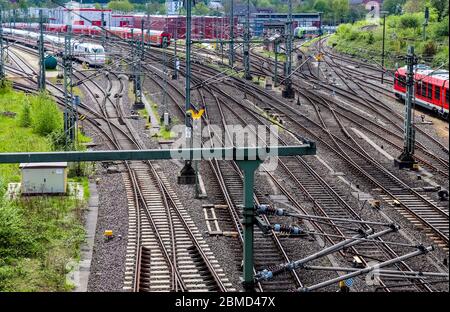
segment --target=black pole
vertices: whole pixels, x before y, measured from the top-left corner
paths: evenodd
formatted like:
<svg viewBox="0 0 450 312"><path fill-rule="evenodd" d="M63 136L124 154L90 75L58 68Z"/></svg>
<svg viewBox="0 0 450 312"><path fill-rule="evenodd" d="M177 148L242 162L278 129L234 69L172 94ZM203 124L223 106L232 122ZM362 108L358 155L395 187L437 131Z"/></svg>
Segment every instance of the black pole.
<svg viewBox="0 0 450 312"><path fill-rule="evenodd" d="M234 50L234 0L229 0L231 1L230 16L230 33L229 38L230 36L229 49L230 50L229 53L230 53L229 60L229 64L232 68L234 65L234 57L235 59Z"/></svg>
<svg viewBox="0 0 450 312"><path fill-rule="evenodd" d="M191 47L192 43L191 38L191 23L192 5L191 0L186 0L186 58L185 95L185 128L186 144L188 148L192 148L193 142L193 130L192 115L190 111L191 107ZM196 172L192 166L192 160L186 160L185 164L180 173L178 177L178 184L196 184L197 179Z"/></svg>
<svg viewBox="0 0 450 312"><path fill-rule="evenodd" d="M178 75L179 63L177 52L178 31L178 19L177 17L176 22L174 36L174 72L172 76L172 79L178 79Z"/></svg>
<svg viewBox="0 0 450 312"><path fill-rule="evenodd" d="M295 93L292 87L292 82L291 78L292 70L292 46L293 42L292 25L292 0L289 0L288 4L289 8L288 15L288 20L286 24L286 33L285 37L286 39L285 43L286 47L286 61L285 66L286 64L285 70L286 74L285 83L285 87L281 94L285 98L291 99L295 98Z"/></svg>
<svg viewBox="0 0 450 312"><path fill-rule="evenodd" d="M253 80L250 71L250 21L250 0L247 0L247 5L246 24L244 38L244 43L243 48L244 58L245 78L245 79L249 80Z"/></svg>
<svg viewBox="0 0 450 312"><path fill-rule="evenodd" d="M0 82L1 84L5 76L4 63L4 59L3 42L3 29L2 22L3 24L2 17L2 11L0 7Z"/></svg>
<svg viewBox="0 0 450 312"><path fill-rule="evenodd" d="M44 36L43 31L44 33L43 20L43 12L41 8L39 11L39 29L40 33L39 38L39 68L38 87L40 92L45 91L46 87L45 66L45 61L44 40Z"/></svg>
<svg viewBox="0 0 450 312"><path fill-rule="evenodd" d="M385 68L384 70L385 64L385 42L386 24L386 15L384 11L383 14L383 32L382 49L382 65L381 80L381 84L384 84L384 74Z"/></svg>
<svg viewBox="0 0 450 312"><path fill-rule="evenodd" d="M413 169L416 163L414 158L415 136L415 131L413 123L413 111L412 111L414 92L414 70L417 63L417 58L414 52L414 46L409 46L406 60L407 62L406 85L407 89L405 97L405 111L404 134L404 146L402 154L395 161L395 165L401 169L406 168Z"/></svg>

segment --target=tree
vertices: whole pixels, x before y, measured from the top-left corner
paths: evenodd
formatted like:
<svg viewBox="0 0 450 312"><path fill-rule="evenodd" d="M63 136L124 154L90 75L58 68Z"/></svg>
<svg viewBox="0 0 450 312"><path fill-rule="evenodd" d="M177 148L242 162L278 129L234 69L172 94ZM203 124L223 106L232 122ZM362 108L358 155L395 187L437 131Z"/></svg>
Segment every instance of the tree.
<svg viewBox="0 0 450 312"><path fill-rule="evenodd" d="M0 9L5 10L9 9L10 7L11 9L11 2L7 0L0 0Z"/></svg>
<svg viewBox="0 0 450 312"><path fill-rule="evenodd" d="M397 14L401 13L401 9L403 5L404 5L406 0L384 0L383 3L383 10L387 11L391 14Z"/></svg>
<svg viewBox="0 0 450 312"><path fill-rule="evenodd" d="M420 22L417 16L415 15L403 15L400 20L400 25L403 29L408 28L415 28L419 27L420 23Z"/></svg>
<svg viewBox="0 0 450 312"><path fill-rule="evenodd" d="M133 4L130 3L129 0L114 0L108 3L108 8L112 10L124 12L129 12L133 10L134 8Z"/></svg>
<svg viewBox="0 0 450 312"><path fill-rule="evenodd" d="M431 0L431 5L437 10L438 14L438 21L441 21L444 16L448 15L448 8L449 4L448 0Z"/></svg>
<svg viewBox="0 0 450 312"><path fill-rule="evenodd" d="M26 0L18 0L17 3L17 7L23 11L27 9L28 9L29 5L28 1Z"/></svg>
<svg viewBox="0 0 450 312"><path fill-rule="evenodd" d="M325 0L319 0L315 2L314 6L314 10L318 11L319 12L323 12L321 13L328 14L330 11L329 2Z"/></svg>
<svg viewBox="0 0 450 312"><path fill-rule="evenodd" d="M332 0L331 6L333 9L334 16L335 20L342 22L343 21L347 19L350 9L348 0Z"/></svg>
<svg viewBox="0 0 450 312"><path fill-rule="evenodd" d="M163 15L167 13L167 9L164 2L162 2L158 0L154 0L147 3L146 8L146 12L150 14L161 14Z"/></svg>
<svg viewBox="0 0 450 312"><path fill-rule="evenodd" d="M194 8L193 6L192 14L195 15L201 16L204 15L208 15L209 11L209 9L205 3L201 2L200 2L196 4Z"/></svg>
<svg viewBox="0 0 450 312"><path fill-rule="evenodd" d="M410 13L424 12L425 8L425 2L423 1L411 0L407 0L403 7L403 8L405 12Z"/></svg>
<svg viewBox="0 0 450 312"><path fill-rule="evenodd" d="M256 4L255 5L255 6L263 8L267 8L271 7L271 4L269 0L258 0Z"/></svg>

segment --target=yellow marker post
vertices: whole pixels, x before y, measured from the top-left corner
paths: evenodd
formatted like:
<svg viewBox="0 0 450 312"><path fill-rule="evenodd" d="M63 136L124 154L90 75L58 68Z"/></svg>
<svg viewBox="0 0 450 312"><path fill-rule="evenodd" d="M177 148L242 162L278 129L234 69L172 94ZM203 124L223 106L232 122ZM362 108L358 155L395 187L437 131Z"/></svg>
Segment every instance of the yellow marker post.
<svg viewBox="0 0 450 312"><path fill-rule="evenodd" d="M204 112L204 109L200 109L199 111L195 111L192 109L191 109L188 111L192 114L191 115L194 120L200 119Z"/></svg>
<svg viewBox="0 0 450 312"><path fill-rule="evenodd" d="M105 230L104 233L105 238L108 239L112 239L114 235L113 236L113 231L111 230Z"/></svg>

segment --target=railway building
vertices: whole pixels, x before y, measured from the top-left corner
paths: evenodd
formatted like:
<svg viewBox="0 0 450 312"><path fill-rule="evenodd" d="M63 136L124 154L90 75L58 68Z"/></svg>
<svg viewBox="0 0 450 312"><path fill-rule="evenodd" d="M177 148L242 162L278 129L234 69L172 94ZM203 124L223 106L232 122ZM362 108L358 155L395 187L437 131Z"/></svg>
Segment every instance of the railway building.
<svg viewBox="0 0 450 312"><path fill-rule="evenodd" d="M131 27L133 24L134 19L134 15L118 14L112 14L111 17L111 22L110 26L117 27ZM140 27L141 26L137 27L140 28Z"/></svg>
<svg viewBox="0 0 450 312"><path fill-rule="evenodd" d="M56 24L73 25L96 26L102 26L102 13L103 15L103 26L112 26L113 18L112 10L108 9L85 8L77 7L59 7L52 10L51 15L51 23Z"/></svg>
<svg viewBox="0 0 450 312"><path fill-rule="evenodd" d="M253 28L253 35L257 36L261 36L266 31L272 28L277 25L286 25L288 18L288 13L253 13L250 18L250 24ZM315 13L296 13L292 14L293 24L293 28L301 26L306 27L316 27L320 28L321 24L321 12Z"/></svg>

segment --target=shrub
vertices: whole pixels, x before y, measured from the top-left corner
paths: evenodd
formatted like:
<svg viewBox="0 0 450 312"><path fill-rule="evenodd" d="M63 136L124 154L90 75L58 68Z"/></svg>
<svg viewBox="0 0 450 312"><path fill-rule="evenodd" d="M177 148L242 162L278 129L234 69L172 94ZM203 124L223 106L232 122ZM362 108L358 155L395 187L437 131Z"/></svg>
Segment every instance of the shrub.
<svg viewBox="0 0 450 312"><path fill-rule="evenodd" d="M442 65L443 64L447 64L447 68L448 70L449 51L449 47L447 46L445 46L435 57L433 61L433 67L438 67Z"/></svg>
<svg viewBox="0 0 450 312"><path fill-rule="evenodd" d="M52 147L52 150L56 151L60 151L65 149L65 136L64 129L58 128L60 129L56 129L50 133L47 137Z"/></svg>
<svg viewBox="0 0 450 312"><path fill-rule="evenodd" d="M32 98L31 104L32 106L32 125L35 132L41 135L47 135L58 129L62 128L62 114L58 109L55 102L46 95L42 94Z"/></svg>
<svg viewBox="0 0 450 312"><path fill-rule="evenodd" d="M5 202L0 202L0 258L19 256L26 256L32 251L31 244L32 246L32 241L28 234L23 217L18 208Z"/></svg>
<svg viewBox="0 0 450 312"><path fill-rule="evenodd" d="M341 36L345 35L351 31L352 27L351 25L347 24L342 24L337 28L336 33Z"/></svg>
<svg viewBox="0 0 450 312"><path fill-rule="evenodd" d="M440 22L435 24L433 28L432 29L432 33L434 38L447 37L449 36L449 18L448 16L445 18Z"/></svg>
<svg viewBox="0 0 450 312"><path fill-rule="evenodd" d="M428 41L423 45L422 50L422 54L425 56L434 56L437 52L437 47L435 42L433 41Z"/></svg>
<svg viewBox="0 0 450 312"><path fill-rule="evenodd" d="M352 30L348 33L347 38L348 40L353 41L357 40L359 38L360 32L358 31Z"/></svg>
<svg viewBox="0 0 450 312"><path fill-rule="evenodd" d="M12 86L10 82L9 81L5 79L1 79L0 82L0 95L2 95L8 93L12 90Z"/></svg>
<svg viewBox="0 0 450 312"><path fill-rule="evenodd" d="M372 45L375 41L375 40L374 36L372 32L371 31L368 35L367 39L366 40L367 44Z"/></svg>
<svg viewBox="0 0 450 312"><path fill-rule="evenodd" d="M415 28L419 27L420 23L418 18L416 16L410 15L405 15L400 18L400 27L405 28Z"/></svg>
<svg viewBox="0 0 450 312"><path fill-rule="evenodd" d="M19 123L21 127L30 127L32 123L31 112L31 107L28 101L25 101L23 105L22 110L20 113L19 118Z"/></svg>

